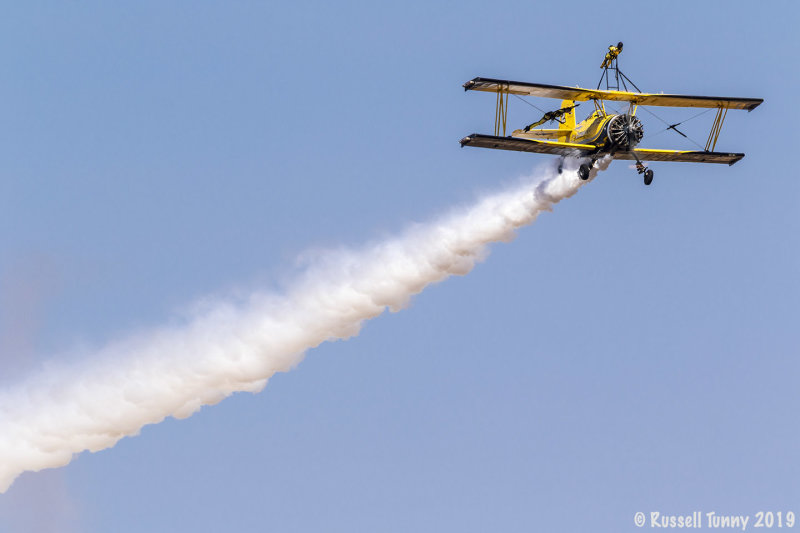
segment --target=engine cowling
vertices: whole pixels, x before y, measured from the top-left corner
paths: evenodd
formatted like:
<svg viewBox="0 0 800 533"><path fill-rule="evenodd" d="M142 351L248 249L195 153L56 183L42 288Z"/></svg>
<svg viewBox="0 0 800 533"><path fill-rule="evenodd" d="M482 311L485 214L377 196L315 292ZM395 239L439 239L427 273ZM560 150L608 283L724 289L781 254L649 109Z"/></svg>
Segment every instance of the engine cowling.
<svg viewBox="0 0 800 533"><path fill-rule="evenodd" d="M613 117L608 123L606 129L609 142L617 149L625 150L629 150L635 147L641 140L643 136L643 126L640 120L636 116L624 114L620 114Z"/></svg>

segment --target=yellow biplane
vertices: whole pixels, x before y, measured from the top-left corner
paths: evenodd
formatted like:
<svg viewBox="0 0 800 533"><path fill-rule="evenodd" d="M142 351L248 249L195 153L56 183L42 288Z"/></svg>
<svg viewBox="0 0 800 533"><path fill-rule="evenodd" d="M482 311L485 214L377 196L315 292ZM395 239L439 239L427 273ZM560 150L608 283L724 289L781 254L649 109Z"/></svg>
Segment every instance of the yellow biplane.
<svg viewBox="0 0 800 533"><path fill-rule="evenodd" d="M622 43L610 46L602 65L603 74L597 89L590 89L503 80L478 77L465 83L463 89L496 93L495 135L471 134L460 141L461 145L507 150L561 155L560 173L564 157L576 157L585 159L577 171L581 179L586 180L594 163L603 156L610 155L615 159L635 160L637 172L644 175L644 184L649 185L653 179L653 171L644 165L641 161L666 161L734 164L745 156L741 153L714 152L724 119L729 109L754 110L764 99L642 93L618 68L617 57L622 49ZM702 108L716 108L716 114L704 150L692 151L641 148L637 146L643 137L644 128L636 113L638 106L652 106ZM506 129L509 95L542 97L562 100L560 109L546 112L541 119L523 129L514 130L510 136L506 136ZM576 108L580 103L591 101L594 109L586 119L576 124ZM605 101L627 102L629 107L626 113L611 114L606 111ZM558 122L557 129L536 128L547 122ZM680 123L670 125L666 121L667 127L686 137L677 127ZM626 84L631 83L637 92L629 91ZM605 78L606 89L599 88Z"/></svg>

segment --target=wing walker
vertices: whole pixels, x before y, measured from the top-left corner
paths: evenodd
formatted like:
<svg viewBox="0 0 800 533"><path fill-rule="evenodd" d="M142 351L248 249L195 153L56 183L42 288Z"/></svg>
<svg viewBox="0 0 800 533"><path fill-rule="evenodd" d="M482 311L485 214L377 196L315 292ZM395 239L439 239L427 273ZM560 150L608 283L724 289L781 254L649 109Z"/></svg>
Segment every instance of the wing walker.
<svg viewBox="0 0 800 533"><path fill-rule="evenodd" d="M758 98L717 97L643 93L619 68L618 58L623 48L623 42L610 46L601 65L603 73L596 89L590 89L476 77L463 85L465 91L472 90L496 93L495 126L493 135L473 133L460 140L461 146L472 146L496 149L559 155L562 159L558 167L561 172L564 157L583 158L578 173L582 180L588 179L590 170L597 160L609 154L615 159L636 161L635 168L643 176L645 185L651 185L654 171L646 166L643 161L668 161L702 163L724 163L732 165L744 157L743 153L716 152L715 147L728 110L739 109L751 111L764 101ZM639 106L654 106L717 109L704 149L695 151L641 148L637 147L644 134L644 128L636 113ZM541 119L506 136L509 95L552 98L561 100L560 109L545 112ZM587 118L576 123L576 109L582 102L591 102L593 109ZM627 112L607 113L605 105L607 101L628 103ZM665 121L666 128L688 138L678 127L685 121L674 124ZM552 123L554 127L539 128ZM604 81L606 89L599 89ZM628 90L629 84L635 91Z"/></svg>

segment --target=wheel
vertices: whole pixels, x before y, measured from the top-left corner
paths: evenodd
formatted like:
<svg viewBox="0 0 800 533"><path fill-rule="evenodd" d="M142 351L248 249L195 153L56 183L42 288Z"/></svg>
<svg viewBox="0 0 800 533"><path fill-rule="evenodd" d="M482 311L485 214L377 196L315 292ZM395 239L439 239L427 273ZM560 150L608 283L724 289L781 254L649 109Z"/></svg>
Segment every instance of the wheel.
<svg viewBox="0 0 800 533"><path fill-rule="evenodd" d="M557 171L558 174L561 174L563 170L563 163L564 163L563 159L561 159L558 164Z"/></svg>
<svg viewBox="0 0 800 533"><path fill-rule="evenodd" d="M653 182L654 173L651 169L647 169L644 173L644 183L645 185L649 185Z"/></svg>
<svg viewBox="0 0 800 533"><path fill-rule="evenodd" d="M581 180L588 180L591 167L590 165L583 163L585 164L581 164L578 170L578 174Z"/></svg>

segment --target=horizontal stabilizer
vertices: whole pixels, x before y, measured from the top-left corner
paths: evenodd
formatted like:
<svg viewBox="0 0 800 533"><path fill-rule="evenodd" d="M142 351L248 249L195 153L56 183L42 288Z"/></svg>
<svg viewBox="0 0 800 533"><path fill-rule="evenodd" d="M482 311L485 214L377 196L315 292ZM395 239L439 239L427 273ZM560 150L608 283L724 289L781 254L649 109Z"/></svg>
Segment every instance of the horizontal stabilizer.
<svg viewBox="0 0 800 533"><path fill-rule="evenodd" d="M541 138L546 139L556 139L559 137L567 137L572 133L573 129L532 129L525 131L522 129L517 129L512 132L512 137L527 139L537 139Z"/></svg>

